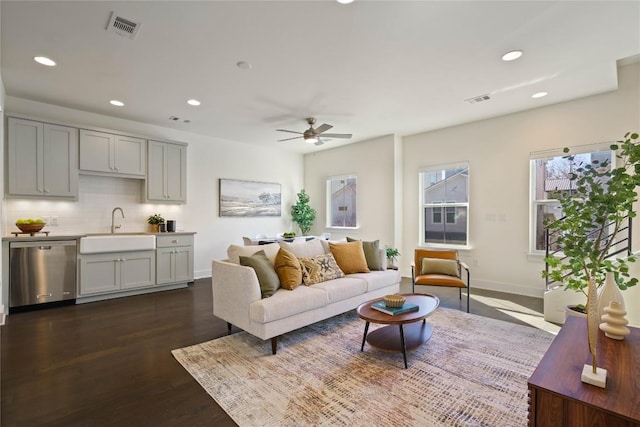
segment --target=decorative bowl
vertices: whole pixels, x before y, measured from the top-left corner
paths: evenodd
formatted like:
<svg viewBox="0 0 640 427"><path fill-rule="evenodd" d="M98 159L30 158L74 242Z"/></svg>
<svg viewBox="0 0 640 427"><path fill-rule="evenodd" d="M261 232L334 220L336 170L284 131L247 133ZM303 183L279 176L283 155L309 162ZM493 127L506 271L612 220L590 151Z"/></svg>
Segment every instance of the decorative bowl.
<svg viewBox="0 0 640 427"><path fill-rule="evenodd" d="M16 224L17 227L24 233L35 233L40 231L46 224L47 223L25 223L21 224Z"/></svg>
<svg viewBox="0 0 640 427"><path fill-rule="evenodd" d="M402 307L405 301L406 300L404 296L399 294L394 294L390 295L383 296L383 300L386 306L390 308L395 308Z"/></svg>

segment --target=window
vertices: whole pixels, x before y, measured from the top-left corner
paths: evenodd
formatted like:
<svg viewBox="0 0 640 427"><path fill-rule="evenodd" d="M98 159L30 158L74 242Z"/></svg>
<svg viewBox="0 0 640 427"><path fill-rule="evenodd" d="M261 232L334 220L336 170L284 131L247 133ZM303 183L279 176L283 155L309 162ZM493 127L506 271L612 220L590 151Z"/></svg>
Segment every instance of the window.
<svg viewBox="0 0 640 427"><path fill-rule="evenodd" d="M421 221L420 234L420 240L422 245L449 246L468 246L468 216L469 210L468 185L469 175L468 164L451 165L425 170L419 174L420 186Z"/></svg>
<svg viewBox="0 0 640 427"><path fill-rule="evenodd" d="M356 199L357 191L357 178L354 176L340 176L327 179L327 227L357 228L357 223Z"/></svg>
<svg viewBox="0 0 640 427"><path fill-rule="evenodd" d="M552 152L532 153L530 162L531 174L531 230L530 247L532 253L540 253L546 250L546 241L544 225L546 220L557 220L564 216L558 199L566 194L571 195L575 190L575 184L570 180L570 176L582 165L597 165L606 164L609 170L615 154L605 145L571 148L572 159L568 157L559 150Z"/></svg>

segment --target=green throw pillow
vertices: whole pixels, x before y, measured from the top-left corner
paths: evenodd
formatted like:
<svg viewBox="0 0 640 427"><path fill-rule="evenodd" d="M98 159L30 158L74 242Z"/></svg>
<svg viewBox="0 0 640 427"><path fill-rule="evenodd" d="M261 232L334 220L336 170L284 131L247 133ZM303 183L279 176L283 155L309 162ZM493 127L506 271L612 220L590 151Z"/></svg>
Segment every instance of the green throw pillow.
<svg viewBox="0 0 640 427"><path fill-rule="evenodd" d="M368 242L362 241L363 249L367 265L370 270L382 270L381 261L379 255L379 239L374 241ZM347 242L353 242L359 240L347 237Z"/></svg>
<svg viewBox="0 0 640 427"><path fill-rule="evenodd" d="M420 274L440 274L452 276L456 277L460 277L458 260L451 259L429 258L422 258L421 263L421 270Z"/></svg>
<svg viewBox="0 0 640 427"><path fill-rule="evenodd" d="M280 286L280 280L273 266L267 257L264 251L260 250L251 256L239 256L240 265L252 267L255 270L260 286L262 298L266 298L272 296Z"/></svg>

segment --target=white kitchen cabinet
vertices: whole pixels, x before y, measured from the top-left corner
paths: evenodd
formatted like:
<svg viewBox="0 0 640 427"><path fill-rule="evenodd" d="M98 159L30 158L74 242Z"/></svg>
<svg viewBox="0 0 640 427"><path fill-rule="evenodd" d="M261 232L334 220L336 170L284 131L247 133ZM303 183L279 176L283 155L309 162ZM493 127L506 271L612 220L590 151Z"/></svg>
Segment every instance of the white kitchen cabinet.
<svg viewBox="0 0 640 427"><path fill-rule="evenodd" d="M80 171L89 173L137 178L144 178L146 174L146 140L144 139L83 129L80 129Z"/></svg>
<svg viewBox="0 0 640 427"><path fill-rule="evenodd" d="M80 295L82 296L115 292L125 290L155 286L155 251L133 251L131 252L123 252L92 254L82 255L80 265Z"/></svg>
<svg viewBox="0 0 640 427"><path fill-rule="evenodd" d="M25 196L43 198L78 198L78 130L74 128L52 124L10 117L8 121L7 174L8 183L7 188L7 196Z"/></svg>
<svg viewBox="0 0 640 427"><path fill-rule="evenodd" d="M156 282L158 285L171 283L190 282L194 281L194 260L193 235L180 234L176 235L171 233L163 236L156 236Z"/></svg>
<svg viewBox="0 0 640 427"><path fill-rule="evenodd" d="M148 145L148 171L146 183L146 201L153 201L177 203L186 203L186 145L180 144L162 142L149 140Z"/></svg>

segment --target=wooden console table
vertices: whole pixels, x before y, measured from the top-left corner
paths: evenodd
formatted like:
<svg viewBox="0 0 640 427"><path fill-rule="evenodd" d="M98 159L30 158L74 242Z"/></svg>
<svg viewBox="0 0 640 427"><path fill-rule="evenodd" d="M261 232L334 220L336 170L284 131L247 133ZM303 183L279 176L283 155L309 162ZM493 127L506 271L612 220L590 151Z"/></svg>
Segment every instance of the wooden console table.
<svg viewBox="0 0 640 427"><path fill-rule="evenodd" d="M607 338L599 330L598 353L598 366L607 370L606 390L581 382L581 373L585 363L590 364L591 360L587 342L586 319L569 316L528 382L529 396L529 427L584 427L591 426L624 427L640 426L640 358L640 329L631 327L631 333L622 342Z"/></svg>

